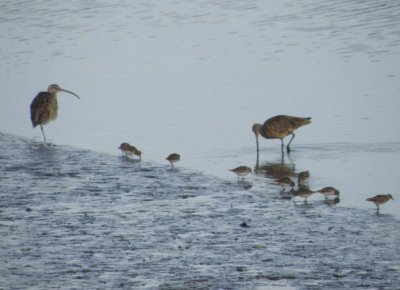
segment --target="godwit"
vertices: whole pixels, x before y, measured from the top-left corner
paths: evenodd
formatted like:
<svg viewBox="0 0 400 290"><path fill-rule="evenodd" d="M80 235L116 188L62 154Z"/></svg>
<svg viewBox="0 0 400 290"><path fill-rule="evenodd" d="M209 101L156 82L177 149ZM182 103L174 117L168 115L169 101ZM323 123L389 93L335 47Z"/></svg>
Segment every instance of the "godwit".
<svg viewBox="0 0 400 290"><path fill-rule="evenodd" d="M309 124L311 121L311 117L303 118L284 115L279 115L269 119L265 121L263 125L256 123L253 125L252 129L256 137L257 151L259 153L259 145L258 136L260 135L267 139L280 139L282 151L284 146L283 142L283 138L289 135L292 135L292 137L287 145L287 152L290 152L290 145L293 140L295 136L294 131L295 130L300 127Z"/></svg>

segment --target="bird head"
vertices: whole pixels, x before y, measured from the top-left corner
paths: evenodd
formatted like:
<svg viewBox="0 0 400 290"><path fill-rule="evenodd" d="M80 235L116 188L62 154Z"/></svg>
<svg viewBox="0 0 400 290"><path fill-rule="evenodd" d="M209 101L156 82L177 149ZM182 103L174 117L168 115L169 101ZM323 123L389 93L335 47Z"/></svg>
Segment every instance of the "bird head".
<svg viewBox="0 0 400 290"><path fill-rule="evenodd" d="M123 150L122 149L124 150L128 148L129 144L125 142L124 143L120 143L122 144L117 148L119 149Z"/></svg>
<svg viewBox="0 0 400 290"><path fill-rule="evenodd" d="M262 125L258 123L254 123L256 124L253 124L252 129L253 133L257 136L259 135L261 131Z"/></svg>
<svg viewBox="0 0 400 290"><path fill-rule="evenodd" d="M51 84L50 86L49 84L48 91L50 93L65 92L71 94L75 96L79 99L81 98L76 94L68 90L61 88L59 85L55 84Z"/></svg>

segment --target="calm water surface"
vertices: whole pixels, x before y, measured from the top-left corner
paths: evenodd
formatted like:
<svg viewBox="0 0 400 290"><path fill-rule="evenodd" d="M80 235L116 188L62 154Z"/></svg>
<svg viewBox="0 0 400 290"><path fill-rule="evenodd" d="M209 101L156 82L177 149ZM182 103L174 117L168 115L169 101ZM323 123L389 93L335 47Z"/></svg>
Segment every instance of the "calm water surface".
<svg viewBox="0 0 400 290"><path fill-rule="evenodd" d="M144 159L163 163L168 153L177 152L182 155L181 166L229 179L233 177L228 169L244 164L253 167L255 163L255 139L250 129L252 124L278 114L313 116L313 124L298 130L292 155L284 160L300 169L309 169L314 187L332 185L344 192L341 205L370 208L364 198L379 193L397 193L400 132L396 127L399 122L400 4L394 1L251 1L121 1L115 5L102 0L93 3L83 1L57 2L2 1L0 12L0 35L3 41L0 51L2 99L0 131L41 140L39 129L32 130L28 110L32 98L51 83L58 83L82 96L81 101L64 93L59 96L59 119L45 127L48 137L54 144L67 144L117 155L120 142L130 142L142 150ZM279 162L280 158L278 141L262 141L261 163ZM387 206L391 213L400 212L396 202Z"/></svg>

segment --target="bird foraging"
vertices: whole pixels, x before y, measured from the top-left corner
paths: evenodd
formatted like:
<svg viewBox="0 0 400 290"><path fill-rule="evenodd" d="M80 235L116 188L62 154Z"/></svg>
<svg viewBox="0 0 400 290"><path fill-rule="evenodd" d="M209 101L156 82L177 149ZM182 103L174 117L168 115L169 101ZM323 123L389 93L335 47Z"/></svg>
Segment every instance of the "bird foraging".
<svg viewBox="0 0 400 290"><path fill-rule="evenodd" d="M336 188L329 186L316 191L324 195L326 200L329 196L334 196L338 197L340 193Z"/></svg>
<svg viewBox="0 0 400 290"><path fill-rule="evenodd" d="M244 180L244 176L249 175L247 174L252 174L252 169L250 167L244 166L239 166L239 167L229 170L233 172L238 176L238 181L240 176L241 178L242 176L242 180Z"/></svg>
<svg viewBox="0 0 400 290"><path fill-rule="evenodd" d="M308 185L308 180L310 176L309 171L302 171L297 174L298 180L298 186L301 187L305 187L307 183Z"/></svg>
<svg viewBox="0 0 400 290"><path fill-rule="evenodd" d="M139 157L139 160L141 160L141 158L142 152L136 148L136 147L129 144L129 143L123 142L125 143L121 143L121 145L117 148L121 150L123 154L128 157L128 156L132 157L135 155Z"/></svg>
<svg viewBox="0 0 400 290"><path fill-rule="evenodd" d="M180 162L180 154L174 153L170 154L166 159L167 160L170 162L172 168L173 166L174 168L174 163L178 162L179 160Z"/></svg>
<svg viewBox="0 0 400 290"><path fill-rule="evenodd" d="M299 187L301 188L297 188L299 189L295 191L294 195L297 196L304 198L304 202L306 203L307 202L307 198L311 196L311 195L315 193L315 191L313 191L306 187Z"/></svg>
<svg viewBox="0 0 400 290"><path fill-rule="evenodd" d="M295 183L290 178L285 176L286 177L282 177L277 180L278 183L282 186L283 190L284 192L285 190L285 186L290 186L292 191L294 190L294 187Z"/></svg>
<svg viewBox="0 0 400 290"><path fill-rule="evenodd" d="M294 131L295 130L300 127L311 123L311 117L303 118L284 115L277 115L265 121L263 125L256 123L252 126L252 130L256 137L257 152L259 152L259 147L258 136L260 135L267 139L281 139L281 146L282 152L284 146L283 142L283 138L289 135L292 135L292 137L287 145L287 152L290 152L290 145L293 140L295 136Z"/></svg>

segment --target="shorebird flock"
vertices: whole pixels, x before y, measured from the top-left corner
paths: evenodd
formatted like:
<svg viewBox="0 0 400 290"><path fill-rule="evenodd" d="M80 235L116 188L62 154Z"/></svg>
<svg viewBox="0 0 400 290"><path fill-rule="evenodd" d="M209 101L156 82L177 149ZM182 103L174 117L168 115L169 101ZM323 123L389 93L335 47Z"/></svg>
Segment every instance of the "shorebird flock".
<svg viewBox="0 0 400 290"><path fill-rule="evenodd" d="M284 144L283 139L291 134L291 138L285 148L289 154L291 150L290 146L295 136L294 130L311 123L311 117L304 118L285 115L278 115L266 120L262 125L258 123L253 124L252 130L256 138L256 143L257 157L259 152L259 135L267 139L281 139L281 150L283 155ZM40 126L43 137L43 144L47 144L43 126L56 119L58 114L57 92L65 92L73 95L80 99L78 95L55 84L48 85L47 91L39 92L30 104L30 115L33 128ZM326 201L333 197L333 202L338 202L340 193L335 187L328 186L314 191L309 188L308 183L310 176L309 171L304 171L297 174L298 187L295 191L295 182L288 176L281 176L276 182L282 186L283 192L286 192L285 187L291 187L290 194L294 197L299 197L304 198L304 202L307 203L307 198L316 193L324 194ZM135 147L126 142L122 142L118 148L126 158L132 158L138 157L138 161L141 161L142 152ZM377 208L376 214L379 214L379 206L395 198L390 194L380 194L367 199L366 200L375 204ZM250 167L242 165L230 170L237 175L238 182L243 181L245 176L254 173ZM180 154L176 153L172 153L165 159L169 161L172 168L176 162L180 161Z"/></svg>

